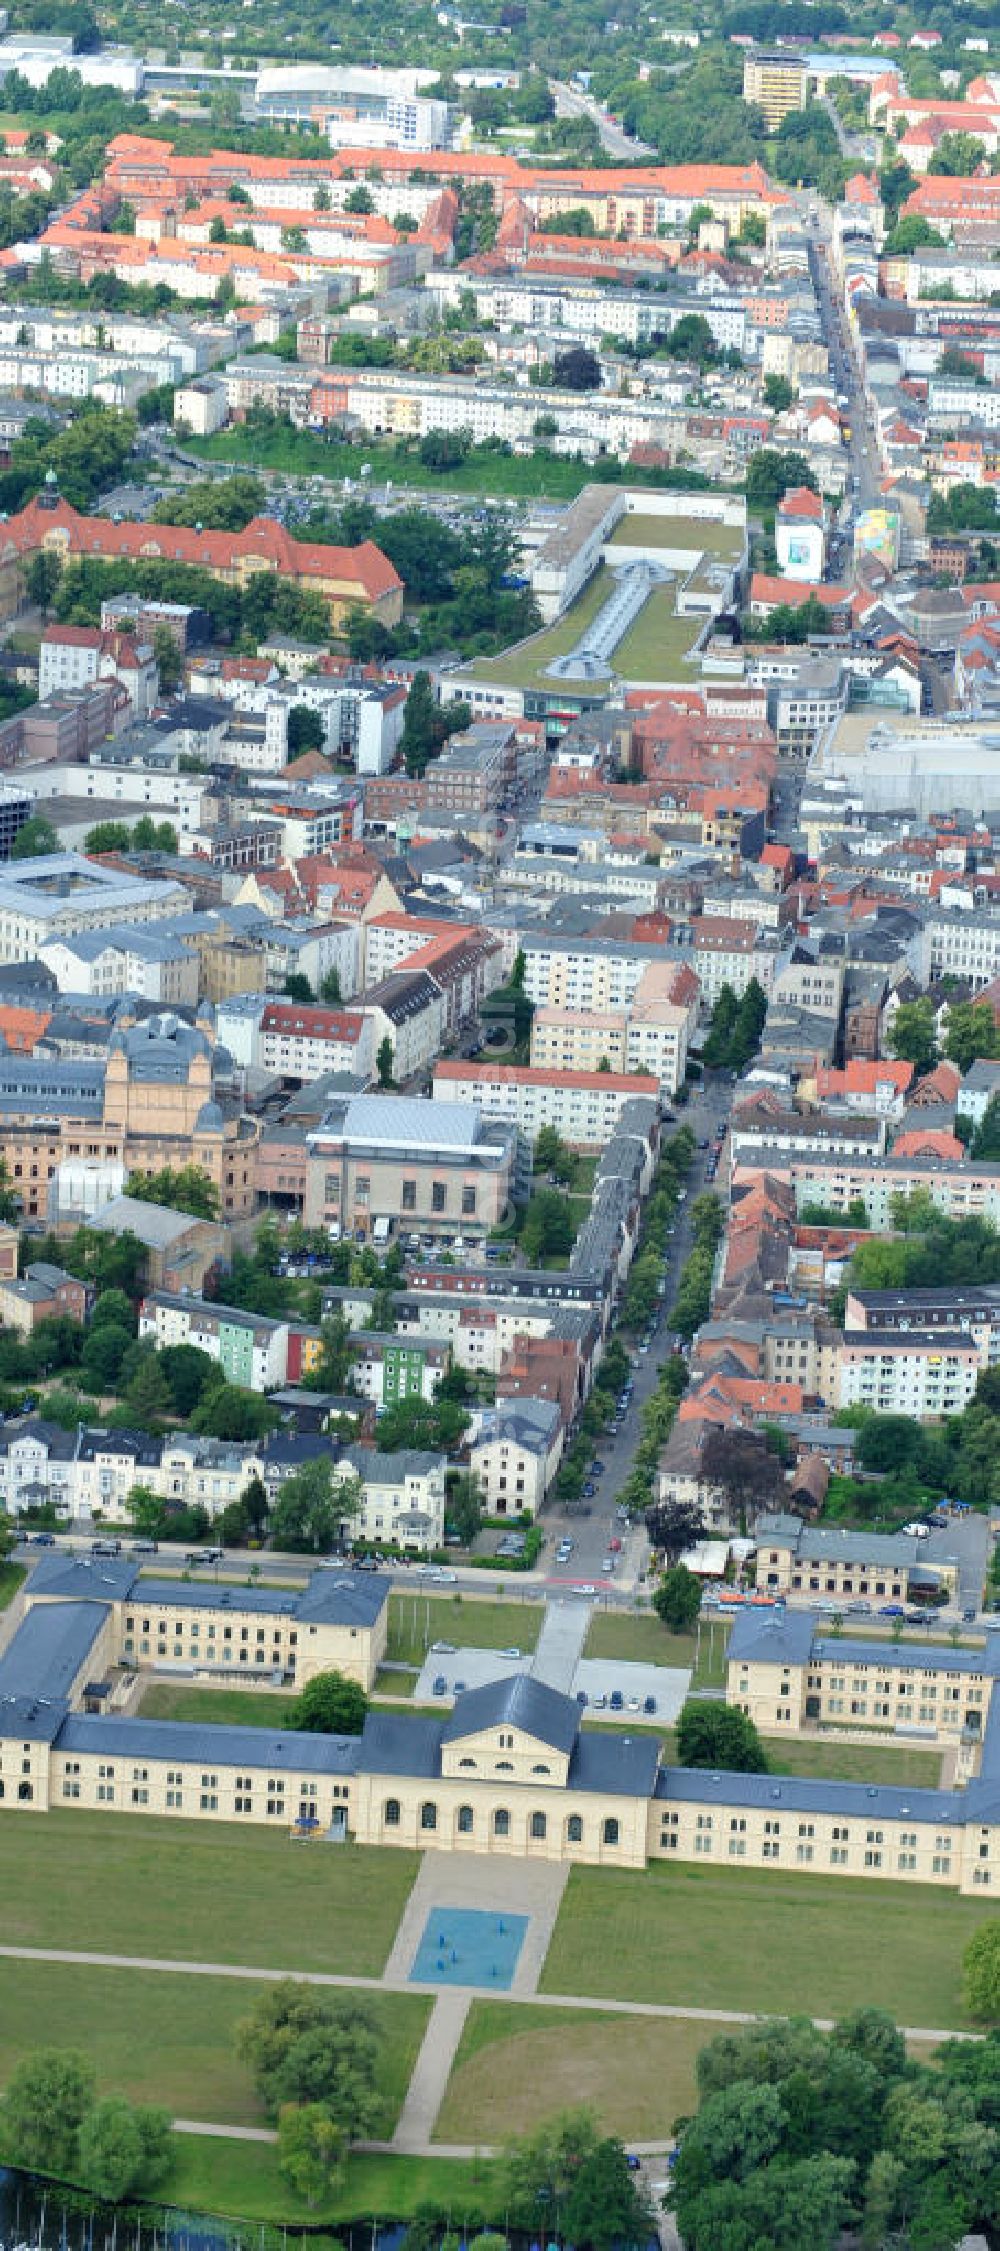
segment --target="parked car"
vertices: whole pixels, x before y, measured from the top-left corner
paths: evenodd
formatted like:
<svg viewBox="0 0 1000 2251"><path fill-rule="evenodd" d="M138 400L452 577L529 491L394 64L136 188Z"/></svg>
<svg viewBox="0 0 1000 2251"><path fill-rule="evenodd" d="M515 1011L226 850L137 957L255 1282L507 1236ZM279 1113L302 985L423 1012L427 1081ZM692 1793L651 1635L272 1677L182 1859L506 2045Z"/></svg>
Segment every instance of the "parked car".
<svg viewBox="0 0 1000 2251"><path fill-rule="evenodd" d="M432 1693L436 1696L443 1696L447 1691L447 1681L445 1676L439 1674L434 1677Z"/></svg>
<svg viewBox="0 0 1000 2251"><path fill-rule="evenodd" d="M28 1536L28 1543L41 1547L55 1546L55 1535L50 1531L42 1531Z"/></svg>
<svg viewBox="0 0 1000 2251"><path fill-rule="evenodd" d="M119 1538L111 1539L96 1538L91 1543L91 1554L105 1556L116 1556L121 1553L122 1543ZM199 1556L188 1560L200 1560Z"/></svg>
<svg viewBox="0 0 1000 2251"><path fill-rule="evenodd" d="M610 1694L609 1703L609 1709L616 1711L621 1711L624 1707L624 1700L622 1692L615 1688Z"/></svg>
<svg viewBox="0 0 1000 2251"><path fill-rule="evenodd" d="M643 1706L643 1710L646 1715L651 1715L655 1714L657 1708L656 1703L656 1698L652 1695L647 1695L644 1700Z"/></svg>
<svg viewBox="0 0 1000 2251"><path fill-rule="evenodd" d="M905 1619L905 1611L903 1605L896 1603L880 1605L878 1615L884 1617Z"/></svg>

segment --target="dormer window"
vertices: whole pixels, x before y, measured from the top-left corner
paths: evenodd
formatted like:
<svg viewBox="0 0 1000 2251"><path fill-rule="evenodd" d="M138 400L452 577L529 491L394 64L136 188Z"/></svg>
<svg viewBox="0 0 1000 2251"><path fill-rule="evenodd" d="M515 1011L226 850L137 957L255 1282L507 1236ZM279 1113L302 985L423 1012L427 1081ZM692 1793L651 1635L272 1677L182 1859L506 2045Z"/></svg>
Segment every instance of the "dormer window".
<svg viewBox="0 0 1000 2251"><path fill-rule="evenodd" d="M514 1771L513 1762L506 1760L500 1760L496 1762L496 1772L512 1773Z"/></svg>
<svg viewBox="0 0 1000 2251"><path fill-rule="evenodd" d="M514 1739L513 1734L509 1734L501 1733L498 1740L500 1749L513 1749L514 1745Z"/></svg>
<svg viewBox="0 0 1000 2251"><path fill-rule="evenodd" d="M543 1763L534 1764L531 1771L535 1775L549 1776L551 1771L548 1765Z"/></svg>

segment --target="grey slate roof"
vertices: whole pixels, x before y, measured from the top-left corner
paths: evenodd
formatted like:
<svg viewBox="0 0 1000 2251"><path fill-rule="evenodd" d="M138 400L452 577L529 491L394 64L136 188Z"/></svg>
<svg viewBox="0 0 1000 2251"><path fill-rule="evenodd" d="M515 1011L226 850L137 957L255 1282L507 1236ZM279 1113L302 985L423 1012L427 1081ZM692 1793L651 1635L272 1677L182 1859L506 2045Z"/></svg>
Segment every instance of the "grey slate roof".
<svg viewBox="0 0 1000 2251"><path fill-rule="evenodd" d="M132 1590L133 1605L161 1609L205 1609L222 1613L247 1613L285 1617L309 1623L368 1629L376 1622L387 1600L391 1584L389 1576L377 1573L335 1572L315 1571L304 1589L283 1589L244 1585L220 1585L170 1579L144 1578Z"/></svg>
<svg viewBox="0 0 1000 2251"><path fill-rule="evenodd" d="M580 1731L569 1765L566 1787L595 1793L649 1799L654 1795L660 1752L659 1742L647 1734L629 1738L594 1731Z"/></svg>
<svg viewBox="0 0 1000 2251"><path fill-rule="evenodd" d="M398 1714L372 1709L367 1715L362 1736L359 1763L361 1771L374 1774L435 1778L439 1773L443 1720Z"/></svg>
<svg viewBox="0 0 1000 2251"><path fill-rule="evenodd" d="M654 1794L656 1800L744 1807L778 1815L836 1814L868 1823L906 1818L953 1827L964 1823L971 1790L957 1792L854 1783L767 1774L757 1775L671 1767L659 1769Z"/></svg>
<svg viewBox="0 0 1000 2251"><path fill-rule="evenodd" d="M274 1731L265 1728L155 1721L111 1715L71 1715L65 1719L57 1741L59 1751L115 1757L188 1761L202 1759L219 1765L301 1773L349 1775L358 1769L361 1738Z"/></svg>
<svg viewBox="0 0 1000 2251"><path fill-rule="evenodd" d="M0 1698L17 1697L63 1700L69 1693L109 1615L109 1606L99 1601L35 1604L29 1608L0 1663Z"/></svg>
<svg viewBox="0 0 1000 2251"><path fill-rule="evenodd" d="M123 1194L112 1199L84 1220L84 1225L97 1231L115 1234L127 1230L134 1234L147 1248L166 1249L187 1235L201 1223L189 1214Z"/></svg>
<svg viewBox="0 0 1000 2251"><path fill-rule="evenodd" d="M517 1728L567 1754L577 1742L581 1717L575 1701L528 1674L518 1672L507 1679L490 1682L460 1695L443 1727L442 1742L461 1740L496 1725Z"/></svg>
<svg viewBox="0 0 1000 2251"><path fill-rule="evenodd" d="M62 1600L84 1600L113 1601L126 1599L139 1576L139 1563L127 1557L93 1557L50 1550L35 1566L30 1581L31 1601L40 1596Z"/></svg>
<svg viewBox="0 0 1000 2251"><path fill-rule="evenodd" d="M845 1636L833 1637L818 1627L808 1612L772 1610L742 1610L737 1614L728 1644L728 1661L804 1665L812 1659L880 1670L927 1672L995 1677L1000 1674L1000 1636L988 1636L985 1648L953 1648L904 1642L893 1644Z"/></svg>

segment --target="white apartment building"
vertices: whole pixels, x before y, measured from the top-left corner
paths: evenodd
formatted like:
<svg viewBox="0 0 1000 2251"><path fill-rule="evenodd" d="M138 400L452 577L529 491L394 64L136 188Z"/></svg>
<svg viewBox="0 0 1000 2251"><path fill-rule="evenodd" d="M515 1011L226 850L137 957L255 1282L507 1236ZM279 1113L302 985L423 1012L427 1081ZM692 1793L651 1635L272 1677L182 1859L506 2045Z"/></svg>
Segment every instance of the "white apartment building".
<svg viewBox="0 0 1000 2251"><path fill-rule="evenodd" d="M499 1516L537 1515L558 1468L563 1449L563 1425L558 1406L553 1402L528 1398L502 1399L481 1415L480 1428L469 1444L470 1471L477 1477L487 1513Z"/></svg>
<svg viewBox="0 0 1000 2251"><path fill-rule="evenodd" d="M631 1002L642 975L651 961L662 960L662 948L631 947L617 940L566 941L544 934L525 934L522 948L525 959L525 993L537 1006L572 1011L618 1011Z"/></svg>
<svg viewBox="0 0 1000 2251"><path fill-rule="evenodd" d="M881 1414L903 1415L919 1421L959 1413L973 1396L982 1361L974 1338L953 1333L871 1330L844 1332L838 1358L837 1408L866 1406Z"/></svg>
<svg viewBox="0 0 1000 2251"><path fill-rule="evenodd" d="M682 1005L654 996L644 999L640 993L633 1004L628 1021L625 1069L632 1074L647 1074L657 1078L662 1093L673 1096L677 1092L685 1077L691 1012Z"/></svg>
<svg viewBox="0 0 1000 2251"><path fill-rule="evenodd" d="M675 428L674 409L655 400L608 393L579 393L554 389L492 385L460 377L414 376L383 370L343 371L348 411L370 435L421 439L431 431L468 432L476 444L499 438L521 450L535 447L535 424L541 414L554 418L557 432L550 442L556 452L580 452L589 460L608 450L624 458L636 444L669 444Z"/></svg>
<svg viewBox="0 0 1000 2251"><path fill-rule="evenodd" d="M521 1142L531 1147L542 1126L553 1126L570 1147L602 1150L613 1137L624 1104L636 1097L657 1099L660 1082L652 1076L632 1077L606 1072L575 1072L469 1061L446 1061L436 1064L432 1089L435 1102L471 1102L486 1116L515 1125Z"/></svg>
<svg viewBox="0 0 1000 2251"><path fill-rule="evenodd" d="M59 764L30 769L30 786L37 802L69 796L78 799L92 798L100 803L102 819L107 805L121 806L122 818L131 823L147 812L156 820L168 821L184 838L195 835L210 815L213 793L204 778L159 767L150 769L137 765L121 765L101 760L87 765ZM42 657L47 651L43 641ZM81 684L64 682L61 686Z"/></svg>
<svg viewBox="0 0 1000 2251"><path fill-rule="evenodd" d="M990 983L1000 974L1000 916L982 908L971 915L939 908L928 910L924 919L922 937L921 982L930 983L950 974L957 976L977 989Z"/></svg>
<svg viewBox="0 0 1000 2251"><path fill-rule="evenodd" d="M89 931L107 931L109 925L152 923L187 910L190 897L182 885L173 881L131 876L73 853L57 853L5 865L0 876L0 961L30 961L40 956L43 947L56 939Z"/></svg>
<svg viewBox="0 0 1000 2251"><path fill-rule="evenodd" d="M200 976L198 953L168 932L158 929L119 928L104 934L90 932L41 946L38 957L54 972L60 991L104 996L129 994L169 1007L195 1007L199 998Z"/></svg>
<svg viewBox="0 0 1000 2251"><path fill-rule="evenodd" d="M427 1552L443 1545L446 1486L446 1458L421 1450L403 1450L387 1455L351 1448L334 1464L334 1485L362 1478L364 1491L360 1513L347 1520L345 1528L349 1536L373 1543L390 1542Z"/></svg>
<svg viewBox="0 0 1000 2251"><path fill-rule="evenodd" d="M545 1338L551 1334L558 1318L557 1309L543 1301L516 1298L480 1299L429 1292L425 1298L418 1292L397 1302L397 1334L447 1341L454 1363L470 1370L499 1375L503 1363L521 1337Z"/></svg>
<svg viewBox="0 0 1000 2251"><path fill-rule="evenodd" d="M277 1000L265 1006L258 1022L254 1061L264 1072L308 1083L327 1072L345 1072L366 1079L373 1071L373 1019L360 1013Z"/></svg>
<svg viewBox="0 0 1000 2251"><path fill-rule="evenodd" d="M588 342L608 336L636 345L669 331L692 306L689 298L672 301L661 293L603 288L583 280L559 283L515 273L498 276L471 276L458 267L429 272L424 285L442 312L460 307L462 295L470 289L476 300L477 318L506 333L517 328L534 335L552 330ZM732 348L743 354L747 338L746 306L737 298L698 297L696 309L708 322L719 350Z"/></svg>

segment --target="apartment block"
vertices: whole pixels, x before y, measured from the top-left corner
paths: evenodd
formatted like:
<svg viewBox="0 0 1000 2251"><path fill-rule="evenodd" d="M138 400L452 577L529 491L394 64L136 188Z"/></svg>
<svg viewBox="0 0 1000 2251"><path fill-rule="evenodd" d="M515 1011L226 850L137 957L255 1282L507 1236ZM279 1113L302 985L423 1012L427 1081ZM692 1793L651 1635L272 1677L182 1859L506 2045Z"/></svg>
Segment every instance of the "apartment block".
<svg viewBox="0 0 1000 2251"><path fill-rule="evenodd" d="M845 1330L840 1349L836 1403L838 1407L865 1406L881 1414L905 1415L919 1422L959 1413L974 1395L982 1362L976 1343L968 1335L868 1330L860 1332Z"/></svg>

